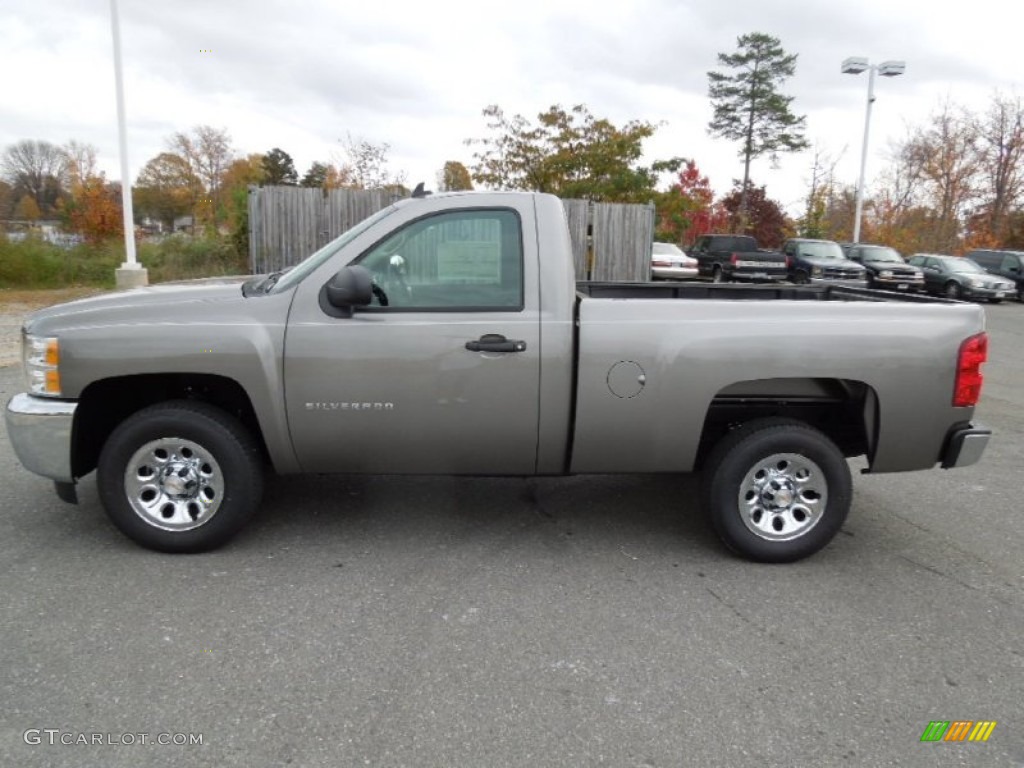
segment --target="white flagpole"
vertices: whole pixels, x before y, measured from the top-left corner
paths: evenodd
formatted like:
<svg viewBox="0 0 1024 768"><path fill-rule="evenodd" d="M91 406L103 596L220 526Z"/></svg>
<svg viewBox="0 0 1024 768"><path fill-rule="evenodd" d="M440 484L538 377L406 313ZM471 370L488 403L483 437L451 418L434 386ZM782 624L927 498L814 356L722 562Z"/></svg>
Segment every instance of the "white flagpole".
<svg viewBox="0 0 1024 768"><path fill-rule="evenodd" d="M122 191L122 199L126 260L116 272L116 282L119 287L134 287L148 284L147 271L137 262L136 255L130 171L128 160L125 104L122 71L121 48L117 0L110 0L114 53L114 62L118 118L118 125Z"/></svg>

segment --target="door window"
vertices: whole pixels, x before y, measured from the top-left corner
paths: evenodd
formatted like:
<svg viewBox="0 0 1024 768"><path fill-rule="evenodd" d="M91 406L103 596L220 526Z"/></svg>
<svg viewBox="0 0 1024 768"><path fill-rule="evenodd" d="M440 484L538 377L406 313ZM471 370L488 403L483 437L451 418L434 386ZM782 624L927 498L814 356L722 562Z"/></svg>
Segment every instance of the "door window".
<svg viewBox="0 0 1024 768"><path fill-rule="evenodd" d="M373 247L362 256L358 263L370 270L374 281L374 297L371 307L387 311L517 311L523 309L523 252L520 219L513 210L463 210L428 216L410 223Z"/></svg>

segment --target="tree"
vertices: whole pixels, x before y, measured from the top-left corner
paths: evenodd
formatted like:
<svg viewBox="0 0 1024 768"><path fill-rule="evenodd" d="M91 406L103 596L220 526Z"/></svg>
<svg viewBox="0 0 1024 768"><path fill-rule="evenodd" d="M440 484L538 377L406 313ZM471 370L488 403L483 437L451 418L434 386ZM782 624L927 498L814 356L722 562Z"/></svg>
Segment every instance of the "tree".
<svg viewBox="0 0 1024 768"><path fill-rule="evenodd" d="M137 179L133 197L134 209L140 217L147 217L158 220L167 230L173 231L174 221L194 211L203 193L202 183L187 160L176 153L164 152L149 160L142 168Z"/></svg>
<svg viewBox="0 0 1024 768"><path fill-rule="evenodd" d="M387 143L376 144L364 138L347 134L342 143L345 157L339 165L338 174L339 186L348 186L360 189L404 189L405 172L392 174L388 167L388 153L391 146Z"/></svg>
<svg viewBox="0 0 1024 768"><path fill-rule="evenodd" d="M746 205L746 217L749 234L753 235L762 247L778 248L789 235L793 228L778 202L768 198L763 186L758 188L749 183L745 187L737 180L732 191L721 202L722 206L731 214L734 224L743 215L741 206Z"/></svg>
<svg viewBox="0 0 1024 768"><path fill-rule="evenodd" d="M72 231L82 235L89 244L96 244L123 234L123 218L119 187L107 183L103 175L99 174L83 179L76 183L72 196L66 207L65 213L69 226Z"/></svg>
<svg viewBox="0 0 1024 768"><path fill-rule="evenodd" d="M926 250L949 253L959 249L964 217L970 204L976 199L978 191L978 174L980 166L977 128L969 113L946 101L930 117L927 127L914 130L902 147L901 153L905 162L919 174L933 214L931 237L923 244Z"/></svg>
<svg viewBox="0 0 1024 768"><path fill-rule="evenodd" d="M652 135L657 127L647 122L634 120L619 128L606 119L594 117L585 105L577 105L569 109L556 105L539 114L535 126L520 114L510 118L496 105L490 105L483 112L493 136L481 139L468 139L466 144L482 147L474 155L473 180L492 188L521 189L552 193L567 198L584 198L597 201L646 202L654 197L659 174L665 171L678 171L683 161L679 158L655 162L650 166L638 165L643 153L643 141Z"/></svg>
<svg viewBox="0 0 1024 768"><path fill-rule="evenodd" d="M297 184L298 176L291 155L276 147L265 154L262 161L264 176L264 183L268 185L279 185L293 186Z"/></svg>
<svg viewBox="0 0 1024 768"><path fill-rule="evenodd" d="M455 161L447 161L442 170L438 175L438 186L440 191L473 190L473 185L469 172L462 163Z"/></svg>
<svg viewBox="0 0 1024 768"><path fill-rule="evenodd" d="M797 222L797 232L800 237L823 239L832 237L832 231L828 224L828 209L834 195L835 183L835 169L839 158L834 158L820 149L816 149L813 158L810 184L803 217Z"/></svg>
<svg viewBox="0 0 1024 768"><path fill-rule="evenodd" d="M4 219L8 218L14 203L14 194L13 187L5 181L0 180L0 219Z"/></svg>
<svg viewBox="0 0 1024 768"><path fill-rule="evenodd" d="M42 217L40 209L34 198L28 194L24 194L15 206L13 214L14 218L18 220L36 221Z"/></svg>
<svg viewBox="0 0 1024 768"><path fill-rule="evenodd" d="M983 199L982 205L992 241L999 242L1007 235L1010 227L1010 213L1021 203L1021 196L1024 191L1024 107L1019 97L1011 99L996 93L984 119L979 120L978 147Z"/></svg>
<svg viewBox="0 0 1024 768"><path fill-rule="evenodd" d="M331 168L329 164L317 161L314 161L300 181L300 185L304 187L326 187L328 178Z"/></svg>
<svg viewBox="0 0 1024 768"><path fill-rule="evenodd" d="M797 54L786 55L778 38L757 32L739 36L737 53L718 55L718 63L732 73L708 72L710 96L714 112L708 130L711 135L741 142L739 156L744 159L744 173L739 212L742 220L747 209L746 202L751 160L766 154L776 157L779 152L798 152L809 146L803 135L805 117L794 115L790 108L793 98L782 94L778 90L784 81L795 73Z"/></svg>
<svg viewBox="0 0 1024 768"><path fill-rule="evenodd" d="M53 213L60 198L64 192L64 183L67 166L67 160L64 152L54 144L44 141L23 140L5 149L0 159L0 175L13 186L15 199L21 200L26 195L31 196L42 216Z"/></svg>
<svg viewBox="0 0 1024 768"><path fill-rule="evenodd" d="M68 185L72 186L85 180L99 175L97 168L97 148L91 144L83 143L70 139L61 149L64 155L67 181Z"/></svg>
<svg viewBox="0 0 1024 768"><path fill-rule="evenodd" d="M230 138L225 130L202 125L193 128L191 134L179 132L172 135L168 142L169 149L187 162L191 172L201 183L203 195L197 199L193 209L193 214L196 219L201 219L210 224L215 224L222 215L221 204L221 178L224 171L233 158L233 153Z"/></svg>
<svg viewBox="0 0 1024 768"><path fill-rule="evenodd" d="M687 160L675 183L665 192L658 193L656 200L657 229L655 237L658 241L673 242L681 246L691 243L701 235L724 229L727 225L728 213L714 202L714 194L707 176L702 175L693 160Z"/></svg>
<svg viewBox="0 0 1024 768"><path fill-rule="evenodd" d="M230 240L236 252L241 256L247 256L249 249L249 187L266 183L265 156L257 152L231 162L223 174L222 183L225 193L227 214L226 222L230 235Z"/></svg>

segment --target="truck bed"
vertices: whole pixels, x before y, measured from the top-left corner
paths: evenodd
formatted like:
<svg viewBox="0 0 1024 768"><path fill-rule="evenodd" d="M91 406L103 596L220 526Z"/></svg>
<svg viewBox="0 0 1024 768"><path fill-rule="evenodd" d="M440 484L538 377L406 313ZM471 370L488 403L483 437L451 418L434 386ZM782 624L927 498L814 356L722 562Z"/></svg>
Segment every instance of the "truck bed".
<svg viewBox="0 0 1024 768"><path fill-rule="evenodd" d="M753 284L685 282L634 283L581 281L576 284L577 293L585 297L612 299L685 299L752 300L828 301L900 301L914 303L952 303L948 300L921 294L822 284L805 285Z"/></svg>

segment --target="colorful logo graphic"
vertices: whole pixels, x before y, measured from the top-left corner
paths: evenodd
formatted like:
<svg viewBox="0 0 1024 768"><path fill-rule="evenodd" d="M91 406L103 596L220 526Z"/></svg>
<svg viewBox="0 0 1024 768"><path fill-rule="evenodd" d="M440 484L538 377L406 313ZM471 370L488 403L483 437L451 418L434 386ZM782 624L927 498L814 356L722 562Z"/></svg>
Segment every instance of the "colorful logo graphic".
<svg viewBox="0 0 1024 768"><path fill-rule="evenodd" d="M939 741L956 742L970 741L975 742L984 742L988 740L997 724L997 721L931 721L925 729L920 739L923 742L935 742Z"/></svg>

